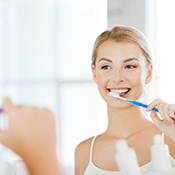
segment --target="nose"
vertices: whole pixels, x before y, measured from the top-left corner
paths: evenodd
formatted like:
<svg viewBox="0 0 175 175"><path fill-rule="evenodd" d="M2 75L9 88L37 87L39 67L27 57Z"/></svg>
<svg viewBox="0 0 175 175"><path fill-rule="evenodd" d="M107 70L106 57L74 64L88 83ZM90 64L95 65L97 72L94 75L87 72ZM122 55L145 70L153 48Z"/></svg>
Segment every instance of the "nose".
<svg viewBox="0 0 175 175"><path fill-rule="evenodd" d="M123 82L125 78L124 73L122 70L116 70L113 72L112 81L114 83L119 83Z"/></svg>

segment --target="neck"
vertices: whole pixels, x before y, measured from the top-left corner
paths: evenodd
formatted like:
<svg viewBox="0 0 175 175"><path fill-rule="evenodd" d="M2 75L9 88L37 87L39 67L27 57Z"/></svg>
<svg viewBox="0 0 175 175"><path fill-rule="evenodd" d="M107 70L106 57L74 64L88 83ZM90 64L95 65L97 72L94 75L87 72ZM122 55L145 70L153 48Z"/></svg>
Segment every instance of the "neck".
<svg viewBox="0 0 175 175"><path fill-rule="evenodd" d="M108 108L108 126L106 132L115 137L119 138L123 138L127 139L128 138L132 135L143 130L144 130L145 126L149 124L150 123L145 117L145 115L142 109L134 106L132 106L132 107L124 109Z"/></svg>

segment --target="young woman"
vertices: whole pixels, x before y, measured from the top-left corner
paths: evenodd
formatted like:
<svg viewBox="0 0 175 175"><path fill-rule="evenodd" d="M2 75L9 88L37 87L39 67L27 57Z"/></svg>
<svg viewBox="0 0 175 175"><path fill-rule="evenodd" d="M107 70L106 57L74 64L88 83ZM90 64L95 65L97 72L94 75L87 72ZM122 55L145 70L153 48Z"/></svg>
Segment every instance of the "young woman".
<svg viewBox="0 0 175 175"><path fill-rule="evenodd" d="M146 117L143 109L129 103L113 97L108 92L117 92L121 97L130 99L139 100L144 92L147 84L149 84L152 78L152 60L149 48L146 39L142 33L134 28L123 26L115 26L112 30L108 30L99 35L95 42L92 57L92 64L91 66L94 80L97 85L100 94L105 101L107 105L108 122L107 129L99 135L90 138L80 143L77 147L75 153L75 175L87 175L98 174L109 175L116 174L120 175L120 173L114 157L116 151L115 144L118 139L126 139L129 146L134 148L136 152L140 168L143 169L149 169L151 165L150 160L150 147L153 143L153 138L155 134L161 134L162 132L151 122ZM154 107L158 107L160 116L165 120L167 120L174 125L174 118L175 118L173 105L169 105L159 99L150 104L147 110L150 111ZM175 157L175 143L167 137L165 136L165 141L169 146L170 152L172 157ZM152 111L151 114L152 118L158 121L157 114ZM156 123L159 125L160 121Z"/></svg>

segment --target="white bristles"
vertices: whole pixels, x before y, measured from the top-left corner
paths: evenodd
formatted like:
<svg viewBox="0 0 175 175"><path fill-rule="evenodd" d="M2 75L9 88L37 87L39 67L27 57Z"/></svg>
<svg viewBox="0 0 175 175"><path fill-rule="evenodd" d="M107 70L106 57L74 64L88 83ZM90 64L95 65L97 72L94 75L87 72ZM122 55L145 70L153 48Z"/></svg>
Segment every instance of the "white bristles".
<svg viewBox="0 0 175 175"><path fill-rule="evenodd" d="M122 100L126 101L126 99L122 97L116 92L111 91L110 93L109 91L109 95L110 95L115 98L118 98Z"/></svg>

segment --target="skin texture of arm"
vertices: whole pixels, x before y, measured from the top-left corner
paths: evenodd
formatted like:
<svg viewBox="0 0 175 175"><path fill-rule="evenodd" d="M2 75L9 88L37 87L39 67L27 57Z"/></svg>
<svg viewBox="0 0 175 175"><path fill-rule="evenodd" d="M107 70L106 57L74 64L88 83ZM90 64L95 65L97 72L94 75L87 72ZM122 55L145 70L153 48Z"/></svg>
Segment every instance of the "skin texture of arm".
<svg viewBox="0 0 175 175"><path fill-rule="evenodd" d="M26 164L29 172L32 175L40 175L38 174L47 175L62 175L61 167L57 156L56 149L56 131L55 120L54 116L51 111L41 108L30 107L24 106L17 106L12 103L10 99L5 99L3 103L4 110L8 117L8 128L5 130L0 130L0 142L15 152L22 157Z"/></svg>

